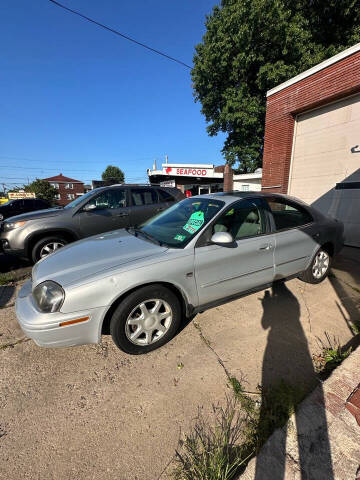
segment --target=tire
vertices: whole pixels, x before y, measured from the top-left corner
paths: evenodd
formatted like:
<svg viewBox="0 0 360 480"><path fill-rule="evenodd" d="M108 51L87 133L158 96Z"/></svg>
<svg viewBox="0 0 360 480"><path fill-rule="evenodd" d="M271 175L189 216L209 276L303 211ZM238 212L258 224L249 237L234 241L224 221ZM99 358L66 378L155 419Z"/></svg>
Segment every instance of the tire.
<svg viewBox="0 0 360 480"><path fill-rule="evenodd" d="M173 338L180 325L181 319L181 307L180 302L176 295L170 290L162 285L155 284L140 288L132 293L121 302L114 312L110 322L110 331L113 341L119 349L129 354L136 355L144 354L159 348ZM161 324L161 330L157 329Z"/></svg>
<svg viewBox="0 0 360 480"><path fill-rule="evenodd" d="M51 250L52 250L51 245L58 245L53 251L54 251L61 247L67 245L68 241L62 237L54 235L54 236L45 237L38 241L34 246L31 253L31 260L35 263L47 255L44 255L47 246L49 246L49 250ZM52 253L52 251L48 251L50 252L48 254Z"/></svg>
<svg viewBox="0 0 360 480"><path fill-rule="evenodd" d="M315 254L308 269L301 274L298 278L306 283L317 284L323 281L327 276L329 272L331 264L331 258L328 252L322 248L319 248Z"/></svg>

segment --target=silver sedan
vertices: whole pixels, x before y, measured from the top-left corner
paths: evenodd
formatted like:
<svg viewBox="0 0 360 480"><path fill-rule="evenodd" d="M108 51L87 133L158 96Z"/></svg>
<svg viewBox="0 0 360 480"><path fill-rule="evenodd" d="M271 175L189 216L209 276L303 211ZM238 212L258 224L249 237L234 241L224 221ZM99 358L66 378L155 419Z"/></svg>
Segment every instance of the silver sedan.
<svg viewBox="0 0 360 480"><path fill-rule="evenodd" d="M143 354L161 346L174 336L184 318L255 291L269 287L275 281L298 277L307 283L319 283L327 276L332 258L342 247L343 227L340 222L326 217L300 201L283 195L234 192L193 197L184 200L146 222L141 227L115 231L81 240L63 248L41 260L33 267L32 280L23 285L16 302L16 311L19 322L25 334L41 346L58 347L100 342L102 334L110 332L116 345L129 354Z"/></svg>

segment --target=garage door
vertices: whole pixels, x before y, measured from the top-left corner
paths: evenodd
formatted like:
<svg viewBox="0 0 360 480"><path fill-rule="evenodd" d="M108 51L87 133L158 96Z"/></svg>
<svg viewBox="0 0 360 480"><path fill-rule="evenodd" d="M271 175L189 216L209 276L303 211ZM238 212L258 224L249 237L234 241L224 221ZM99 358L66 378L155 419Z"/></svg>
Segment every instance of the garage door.
<svg viewBox="0 0 360 480"><path fill-rule="evenodd" d="M300 198L323 212L343 221L345 226L345 244L360 247L360 94L341 101L298 116L296 122L293 153L290 171L289 186L289 194Z"/></svg>

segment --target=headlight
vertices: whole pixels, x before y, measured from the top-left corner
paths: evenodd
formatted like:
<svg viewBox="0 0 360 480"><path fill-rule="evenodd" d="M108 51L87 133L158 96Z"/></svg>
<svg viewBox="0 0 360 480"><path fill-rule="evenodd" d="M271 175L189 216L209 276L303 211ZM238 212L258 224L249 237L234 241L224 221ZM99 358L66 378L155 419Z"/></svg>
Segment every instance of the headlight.
<svg viewBox="0 0 360 480"><path fill-rule="evenodd" d="M18 228L22 226L27 222L25 221L19 221L15 222L5 222L3 226L4 230L7 231L12 230Z"/></svg>
<svg viewBox="0 0 360 480"><path fill-rule="evenodd" d="M3 215L1 213L0 215L0 221L4 220L3 219Z"/></svg>
<svg viewBox="0 0 360 480"><path fill-rule="evenodd" d="M36 302L39 309L43 312L50 313L58 311L61 307L63 303L65 297L65 293L60 285L52 281L45 281L35 287L33 291L33 296Z"/></svg>

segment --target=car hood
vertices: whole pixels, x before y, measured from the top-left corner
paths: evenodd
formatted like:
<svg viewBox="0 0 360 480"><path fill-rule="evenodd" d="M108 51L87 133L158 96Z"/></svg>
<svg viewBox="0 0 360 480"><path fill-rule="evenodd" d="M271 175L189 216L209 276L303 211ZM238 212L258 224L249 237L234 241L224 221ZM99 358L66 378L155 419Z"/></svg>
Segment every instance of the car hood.
<svg viewBox="0 0 360 480"><path fill-rule="evenodd" d="M147 259L151 256L156 256L161 254L168 249L159 246L141 238L133 236L125 230L117 230L81 240L62 248L56 252L41 260L34 266L32 274L33 282L34 286L46 280L53 280L63 286L76 283L89 277L93 280L94 275L105 270L113 270L125 264L128 268L135 263L138 267L140 259Z"/></svg>
<svg viewBox="0 0 360 480"><path fill-rule="evenodd" d="M58 216L59 215L64 214L64 210L61 208L50 208L52 209L47 209L39 210L32 212L22 214L7 218L6 221L14 221L16 218L16 221L23 221L48 217Z"/></svg>

